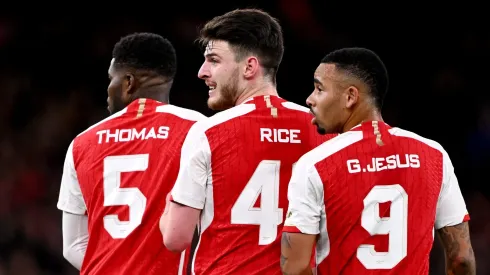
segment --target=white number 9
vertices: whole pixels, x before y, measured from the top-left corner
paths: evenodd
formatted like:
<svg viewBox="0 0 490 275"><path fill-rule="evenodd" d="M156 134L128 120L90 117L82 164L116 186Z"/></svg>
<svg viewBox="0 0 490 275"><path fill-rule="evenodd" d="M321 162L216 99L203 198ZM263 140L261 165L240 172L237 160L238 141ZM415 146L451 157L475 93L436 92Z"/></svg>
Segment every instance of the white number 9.
<svg viewBox="0 0 490 275"><path fill-rule="evenodd" d="M395 184L396 185L375 186L364 199L364 209L362 213L361 223L362 227L372 235L384 235L389 234L389 245L388 252L376 252L373 245L361 245L357 250L357 257L366 269L391 269L397 265L407 254L407 227L408 205L408 195L401 185ZM381 218L379 214L379 203L391 202L390 213L390 218Z"/></svg>

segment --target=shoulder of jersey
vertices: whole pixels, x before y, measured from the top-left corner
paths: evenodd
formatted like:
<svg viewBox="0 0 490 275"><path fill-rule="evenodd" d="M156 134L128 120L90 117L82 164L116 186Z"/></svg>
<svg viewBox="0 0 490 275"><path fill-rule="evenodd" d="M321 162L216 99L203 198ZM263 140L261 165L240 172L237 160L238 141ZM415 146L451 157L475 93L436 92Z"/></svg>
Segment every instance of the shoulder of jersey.
<svg viewBox="0 0 490 275"><path fill-rule="evenodd" d="M288 109L299 111L303 112L309 115L311 115L310 113L310 109L301 105L292 102L286 101L281 102L282 106Z"/></svg>
<svg viewBox="0 0 490 275"><path fill-rule="evenodd" d="M165 104L167 105L161 105L156 108L156 112L166 113L174 115L182 119L192 121L198 121L207 117L202 114L199 112L190 109L184 108L169 104Z"/></svg>
<svg viewBox="0 0 490 275"><path fill-rule="evenodd" d="M176 116L182 119L192 121L198 121L207 118L207 117L200 113L196 111L180 107L173 105L168 104L166 105L161 105L156 108L156 112L163 113L171 114ZM85 130L76 136L79 137L90 131L94 130L115 118L119 117L128 111L126 107L124 109L111 115L108 117L96 123L89 127Z"/></svg>
<svg viewBox="0 0 490 275"><path fill-rule="evenodd" d="M298 164L301 164L302 167L310 167L349 146L361 140L363 136L362 131L350 131L336 136L326 141L320 145L311 150L305 154L298 160Z"/></svg>
<svg viewBox="0 0 490 275"><path fill-rule="evenodd" d="M363 139L363 133L359 130L346 132L326 141L302 156L298 162L304 167L310 167L336 153L354 144ZM439 151L444 154L447 154L443 147L435 141L428 139L409 131L398 128L392 128L388 131L395 136L413 139L423 143Z"/></svg>
<svg viewBox="0 0 490 275"><path fill-rule="evenodd" d="M253 104L240 104L242 105L235 106L229 109L217 113L210 117L207 117L196 122L193 126L194 130L198 129L201 131L206 131L206 130L231 120L238 117L243 116L255 110L256 106Z"/></svg>
<svg viewBox="0 0 490 275"><path fill-rule="evenodd" d="M394 127L389 130L390 133L396 136L410 138L418 141L424 143L424 144L437 150L444 154L447 154L445 150L442 145L435 141L421 136L413 132L408 131L400 128Z"/></svg>
<svg viewBox="0 0 490 275"><path fill-rule="evenodd" d="M232 108L222 111L210 117L205 119L198 122L201 127L207 128L207 129L225 122L244 115L248 114L256 108L254 104L246 103L245 104L241 104ZM308 115L311 115L308 108L292 102L286 101L282 101L281 103L283 107L289 109L298 111L303 112Z"/></svg>
<svg viewBox="0 0 490 275"><path fill-rule="evenodd" d="M78 134L77 137L81 137L82 136L86 133L97 128L98 127L103 125L107 122L115 118L119 117L125 113L126 113L127 109L128 108L124 108L124 109L111 115L108 117L96 123L89 127L85 130Z"/></svg>

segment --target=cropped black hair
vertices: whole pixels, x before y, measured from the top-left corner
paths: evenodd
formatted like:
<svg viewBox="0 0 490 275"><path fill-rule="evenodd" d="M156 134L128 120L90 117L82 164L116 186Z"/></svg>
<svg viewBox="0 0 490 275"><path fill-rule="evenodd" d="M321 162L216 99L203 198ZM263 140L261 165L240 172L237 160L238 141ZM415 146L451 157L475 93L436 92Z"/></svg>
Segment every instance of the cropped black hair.
<svg viewBox="0 0 490 275"><path fill-rule="evenodd" d="M337 70L339 70L349 74L359 79L369 86L371 94L378 108L382 108L384 99L387 93L389 79L387 70L384 64L378 55L369 49L361 48L341 48L343 49L336 50L328 54L322 59L321 63L325 63L334 64Z"/></svg>
<svg viewBox="0 0 490 275"><path fill-rule="evenodd" d="M116 66L137 69L152 71L166 78L173 79L176 73L177 67L177 61L175 49L170 41L157 34L144 32L142 33L135 33L122 37L114 46L112 54Z"/></svg>

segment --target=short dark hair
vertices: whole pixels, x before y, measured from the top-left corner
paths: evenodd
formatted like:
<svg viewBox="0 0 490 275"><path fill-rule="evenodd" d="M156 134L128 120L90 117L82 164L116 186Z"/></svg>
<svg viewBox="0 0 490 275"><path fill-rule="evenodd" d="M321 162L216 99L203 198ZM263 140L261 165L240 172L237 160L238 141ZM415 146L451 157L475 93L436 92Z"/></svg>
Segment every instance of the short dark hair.
<svg viewBox="0 0 490 275"><path fill-rule="evenodd" d="M282 60L284 50L282 29L277 19L273 17L266 12L256 9L237 9L216 17L206 23L204 27L200 30L198 41L203 48L212 40L222 40L228 42L234 51L237 60L242 60L246 55L251 53L257 55L262 66L266 69L266 74L272 75L274 82L277 71Z"/></svg>
<svg viewBox="0 0 490 275"><path fill-rule="evenodd" d="M115 65L123 67L129 67L135 69L147 70L152 71L166 78L173 79L176 73L177 67L177 61L175 49L170 41L157 34L144 32L142 33L135 33L122 37L114 46L112 54Z"/></svg>
<svg viewBox="0 0 490 275"><path fill-rule="evenodd" d="M326 55L321 62L324 63L334 64L337 69L345 72L357 78L367 84L378 108L382 108L384 99L387 92L389 79L387 70L384 64L378 55L369 49L363 48L341 48L343 49L336 50Z"/></svg>

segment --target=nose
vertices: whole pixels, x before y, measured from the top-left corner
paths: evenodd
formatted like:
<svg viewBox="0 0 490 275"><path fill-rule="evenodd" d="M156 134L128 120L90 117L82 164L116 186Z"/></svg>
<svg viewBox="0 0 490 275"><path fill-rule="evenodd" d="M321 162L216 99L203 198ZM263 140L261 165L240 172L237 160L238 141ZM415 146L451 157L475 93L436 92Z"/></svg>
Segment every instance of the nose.
<svg viewBox="0 0 490 275"><path fill-rule="evenodd" d="M310 94L306 100L306 102L307 106L311 107L315 104L314 103L312 99L312 97L313 93L311 94Z"/></svg>
<svg viewBox="0 0 490 275"><path fill-rule="evenodd" d="M203 79L209 78L210 76L210 72L208 67L205 61L200 68L198 72L198 78Z"/></svg>

